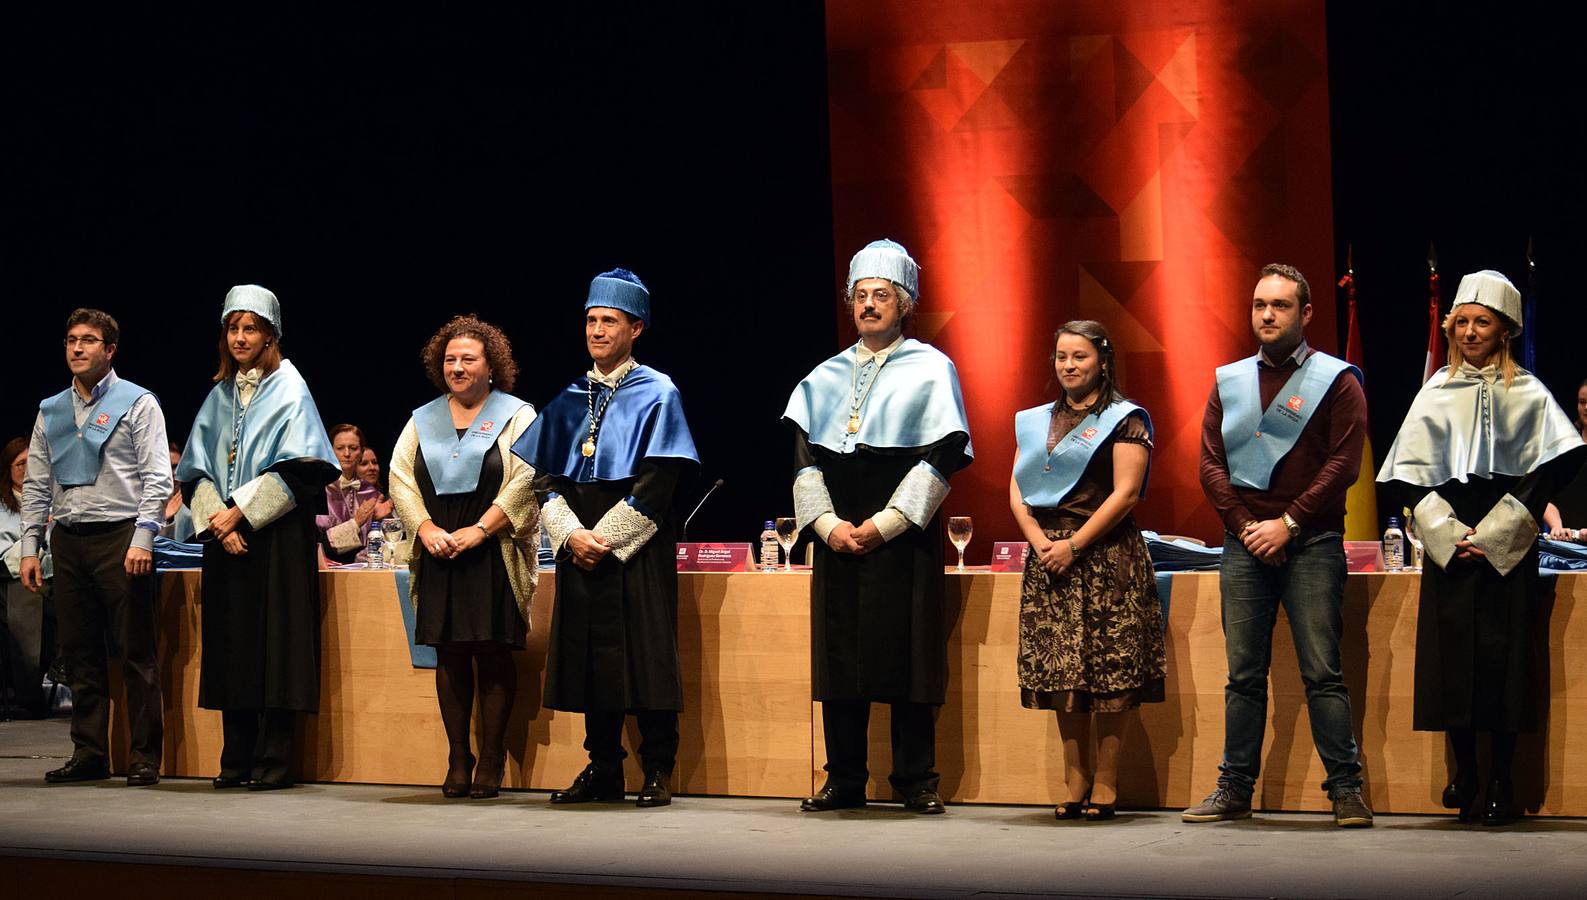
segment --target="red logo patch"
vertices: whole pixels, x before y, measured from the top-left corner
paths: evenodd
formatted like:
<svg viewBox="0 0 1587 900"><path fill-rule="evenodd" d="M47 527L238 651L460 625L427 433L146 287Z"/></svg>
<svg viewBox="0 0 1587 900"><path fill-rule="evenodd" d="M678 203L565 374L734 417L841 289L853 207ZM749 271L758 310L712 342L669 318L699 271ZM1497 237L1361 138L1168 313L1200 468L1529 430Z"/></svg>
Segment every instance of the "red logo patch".
<svg viewBox="0 0 1587 900"><path fill-rule="evenodd" d="M102 426L106 425L109 421L109 417L108 414L100 413L96 419L96 424Z"/></svg>
<svg viewBox="0 0 1587 900"><path fill-rule="evenodd" d="M480 430L483 431L491 431L495 424L493 420L487 420L481 423Z"/></svg>
<svg viewBox="0 0 1587 900"><path fill-rule="evenodd" d="M1085 429L1080 435L1081 438L1087 440L1093 439L1097 435L1098 431L1095 427Z"/></svg>
<svg viewBox="0 0 1587 900"><path fill-rule="evenodd" d="M1293 411L1300 411L1304 402L1299 395L1292 395L1288 400L1286 405Z"/></svg>

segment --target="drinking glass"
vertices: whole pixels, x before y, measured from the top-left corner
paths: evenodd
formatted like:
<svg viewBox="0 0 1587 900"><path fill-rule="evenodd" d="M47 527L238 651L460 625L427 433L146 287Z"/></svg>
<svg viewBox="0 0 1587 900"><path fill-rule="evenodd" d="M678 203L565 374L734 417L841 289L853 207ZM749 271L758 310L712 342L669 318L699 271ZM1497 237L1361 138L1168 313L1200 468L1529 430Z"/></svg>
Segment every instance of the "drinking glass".
<svg viewBox="0 0 1587 900"><path fill-rule="evenodd" d="M948 517L948 535L951 542L958 552L958 562L956 572L965 572L964 557L964 552L971 539L973 531L972 517L967 516Z"/></svg>
<svg viewBox="0 0 1587 900"><path fill-rule="evenodd" d="M774 526L778 543L781 547L785 560L783 569L785 573L792 573L792 561L791 552L797 537L797 520L793 517L780 517L775 520Z"/></svg>
<svg viewBox="0 0 1587 900"><path fill-rule="evenodd" d="M404 530L401 519L393 516L381 520L379 526L383 533L390 567L395 568L400 564L398 560L406 560L405 554L399 554L397 549L405 537Z"/></svg>

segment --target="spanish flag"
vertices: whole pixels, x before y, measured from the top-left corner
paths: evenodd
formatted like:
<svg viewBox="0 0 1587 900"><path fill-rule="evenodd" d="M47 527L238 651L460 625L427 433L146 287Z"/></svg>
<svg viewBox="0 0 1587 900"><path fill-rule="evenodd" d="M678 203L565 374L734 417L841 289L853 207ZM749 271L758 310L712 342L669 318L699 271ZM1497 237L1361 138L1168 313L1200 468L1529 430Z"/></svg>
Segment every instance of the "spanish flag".
<svg viewBox="0 0 1587 900"><path fill-rule="evenodd" d="M1348 491L1346 498L1345 540L1374 541L1381 537L1376 502L1375 461L1369 432L1365 440L1358 477ZM1364 359L1357 315L1353 269L1353 262L1347 261L1347 270L1338 285L1346 289L1348 308L1348 321L1345 360L1364 373Z"/></svg>

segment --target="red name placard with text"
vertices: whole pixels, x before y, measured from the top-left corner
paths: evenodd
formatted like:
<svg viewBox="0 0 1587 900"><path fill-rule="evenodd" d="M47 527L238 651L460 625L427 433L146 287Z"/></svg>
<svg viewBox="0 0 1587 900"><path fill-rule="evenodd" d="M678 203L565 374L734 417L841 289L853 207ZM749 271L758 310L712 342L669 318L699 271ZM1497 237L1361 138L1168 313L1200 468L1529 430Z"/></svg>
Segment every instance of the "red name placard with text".
<svg viewBox="0 0 1587 900"><path fill-rule="evenodd" d="M679 543L677 551L677 570L693 572L746 572L754 570L751 561L751 545L747 543Z"/></svg>
<svg viewBox="0 0 1587 900"><path fill-rule="evenodd" d="M994 542L990 567L993 572L1018 572L1023 571L1026 557L1030 548L1028 542Z"/></svg>

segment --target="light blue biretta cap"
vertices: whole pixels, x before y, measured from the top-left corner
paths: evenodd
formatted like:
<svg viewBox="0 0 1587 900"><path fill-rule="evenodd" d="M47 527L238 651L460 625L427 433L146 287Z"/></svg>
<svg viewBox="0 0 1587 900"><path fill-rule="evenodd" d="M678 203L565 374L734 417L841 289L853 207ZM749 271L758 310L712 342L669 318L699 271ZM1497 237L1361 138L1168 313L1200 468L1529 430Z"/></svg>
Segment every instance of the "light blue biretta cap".
<svg viewBox="0 0 1587 900"><path fill-rule="evenodd" d="M640 320L648 327L651 323L650 296L648 290L638 276L626 269L616 268L600 274L592 280L584 309L602 307L619 309Z"/></svg>
<svg viewBox="0 0 1587 900"><path fill-rule="evenodd" d="M277 339L281 338L282 332L280 304L275 294L269 290L260 286L251 284L234 286L228 292L225 299L221 316L223 326L231 312L239 311L249 312L269 322L275 331Z"/></svg>
<svg viewBox="0 0 1587 900"><path fill-rule="evenodd" d="M918 281L920 268L901 244L889 239L883 239L869 243L851 258L847 282L847 292L851 295L856 282L868 278L883 278L906 290L913 299L919 300Z"/></svg>

